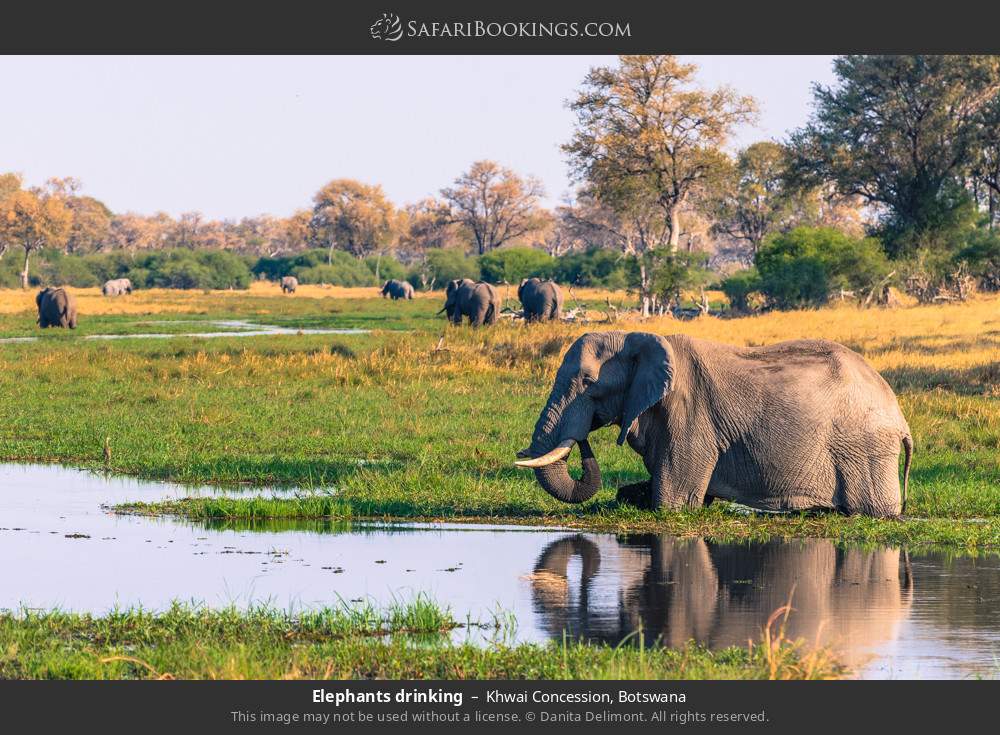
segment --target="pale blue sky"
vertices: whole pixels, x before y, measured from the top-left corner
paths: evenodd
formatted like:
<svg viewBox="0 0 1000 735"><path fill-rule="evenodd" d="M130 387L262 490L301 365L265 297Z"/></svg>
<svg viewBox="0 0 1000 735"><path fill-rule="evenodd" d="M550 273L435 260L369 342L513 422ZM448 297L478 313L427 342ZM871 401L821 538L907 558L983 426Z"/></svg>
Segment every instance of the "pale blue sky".
<svg viewBox="0 0 1000 735"><path fill-rule="evenodd" d="M141 212L199 210L213 218L237 218L266 212L281 216L308 205L314 192L329 179L347 177L380 184L398 205L436 193L476 159L489 158L542 179L551 205L571 190L560 145L570 137L572 117L564 105L592 65L613 62L613 57L561 56L401 57L222 57L0 57L0 73L7 103L0 119L0 171L20 171L32 185L54 176L73 176L83 181L83 191L104 201L112 210ZM738 144L779 137L806 120L811 108L811 82L831 82L831 56L705 56L684 58L699 64L705 84L729 84L757 98L763 108L759 125L739 132Z"/></svg>

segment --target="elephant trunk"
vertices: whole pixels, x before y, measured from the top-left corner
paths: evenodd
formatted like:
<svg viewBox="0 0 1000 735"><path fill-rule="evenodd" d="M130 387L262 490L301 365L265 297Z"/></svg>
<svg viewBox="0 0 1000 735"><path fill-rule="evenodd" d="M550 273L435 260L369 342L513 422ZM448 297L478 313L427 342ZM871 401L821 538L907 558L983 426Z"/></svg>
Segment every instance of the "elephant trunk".
<svg viewBox="0 0 1000 735"><path fill-rule="evenodd" d="M567 462L563 459L534 469L537 480L543 489L555 498L565 503L582 503L594 496L602 486L602 480L599 465L587 440L578 441L583 469L583 475L579 481L569 475Z"/></svg>

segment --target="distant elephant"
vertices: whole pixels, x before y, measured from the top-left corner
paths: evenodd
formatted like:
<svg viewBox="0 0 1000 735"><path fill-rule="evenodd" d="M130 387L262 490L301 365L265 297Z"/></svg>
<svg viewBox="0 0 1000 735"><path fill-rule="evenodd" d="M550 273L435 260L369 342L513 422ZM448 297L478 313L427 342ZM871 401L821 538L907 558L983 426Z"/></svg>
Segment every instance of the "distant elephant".
<svg viewBox="0 0 1000 735"><path fill-rule="evenodd" d="M109 280L102 286L102 292L104 296L118 296L132 293L133 289L132 282L127 278L121 278Z"/></svg>
<svg viewBox="0 0 1000 735"><path fill-rule="evenodd" d="M299 284L297 278L293 276L285 276L280 279L280 286L283 293L295 293L296 290Z"/></svg>
<svg viewBox="0 0 1000 735"><path fill-rule="evenodd" d="M700 506L718 498L769 511L825 510L892 518L904 510L913 446L909 428L890 386L859 355L838 343L822 340L795 340L762 347L736 347L683 336L611 331L583 335L569 348L557 373L551 394L536 424L530 447L519 454L518 466L533 468L541 487L560 500L575 503L590 499L601 487L600 469L587 441L589 431L613 424L621 428L617 439L641 455L651 479L619 489L619 500L644 507L675 509ZM585 472L581 481L569 477L565 460L575 442L579 444ZM898 464L901 441L906 452L901 493Z"/></svg>
<svg viewBox="0 0 1000 735"><path fill-rule="evenodd" d="M408 282L391 279L386 281L382 288L381 293L383 298L390 297L394 300L404 299L408 300L412 300L414 296L414 291L413 286Z"/></svg>
<svg viewBox="0 0 1000 735"><path fill-rule="evenodd" d="M38 323L41 328L56 327L75 329L77 325L77 309L75 297L62 287L47 287L38 293L36 297L36 303L38 310Z"/></svg>
<svg viewBox="0 0 1000 735"><path fill-rule="evenodd" d="M458 325L462 323L463 317L468 317L470 324L474 326L491 325L495 323L501 307L500 297L493 286L484 282L474 282L469 279L457 279L449 282L446 291L446 302L441 311L445 312L452 323Z"/></svg>
<svg viewBox="0 0 1000 735"><path fill-rule="evenodd" d="M774 540L751 546L650 534L611 537L570 534L550 543L541 553L530 576L533 607L548 635L559 641L563 635L616 645L626 640L636 641L636 631L642 630L644 644L681 647L693 640L713 649L746 644L748 639L758 639L772 613L790 601L793 608L785 624L785 637L841 648L838 657L844 664L866 659L871 647L896 639L899 627L911 611L914 583L907 554L899 549L841 547L827 539L808 539L792 542ZM579 557L577 590L570 587L570 560Z"/></svg>
<svg viewBox="0 0 1000 735"><path fill-rule="evenodd" d="M534 277L521 280L518 290L518 298L521 302L526 322L560 319L563 303L563 298L561 290L555 282Z"/></svg>

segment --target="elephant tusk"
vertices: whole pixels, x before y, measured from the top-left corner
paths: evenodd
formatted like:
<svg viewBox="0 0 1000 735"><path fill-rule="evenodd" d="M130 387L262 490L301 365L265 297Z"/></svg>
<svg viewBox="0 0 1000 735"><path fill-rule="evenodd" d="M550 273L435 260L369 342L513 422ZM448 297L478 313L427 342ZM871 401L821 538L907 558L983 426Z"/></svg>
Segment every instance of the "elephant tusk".
<svg viewBox="0 0 1000 735"><path fill-rule="evenodd" d="M537 468L547 466L561 460L565 459L570 453L575 443L571 438L563 441L554 449L542 456L530 459L517 460L514 464L519 467L528 468Z"/></svg>

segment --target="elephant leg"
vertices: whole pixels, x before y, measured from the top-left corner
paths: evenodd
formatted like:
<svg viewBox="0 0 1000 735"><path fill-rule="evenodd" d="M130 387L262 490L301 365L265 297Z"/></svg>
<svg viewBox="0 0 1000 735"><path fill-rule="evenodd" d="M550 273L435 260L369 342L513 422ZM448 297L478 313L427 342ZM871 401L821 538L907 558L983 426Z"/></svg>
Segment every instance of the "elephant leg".
<svg viewBox="0 0 1000 735"><path fill-rule="evenodd" d="M650 481L652 506L655 509L679 510L685 507L696 508L703 506L715 464L714 460L703 465L673 467L672 470L663 465L658 472L654 473Z"/></svg>
<svg viewBox="0 0 1000 735"><path fill-rule="evenodd" d="M649 480L625 485L618 488L616 499L617 503L630 505L642 509L649 509L652 507L651 484Z"/></svg>

